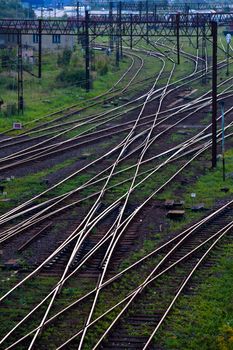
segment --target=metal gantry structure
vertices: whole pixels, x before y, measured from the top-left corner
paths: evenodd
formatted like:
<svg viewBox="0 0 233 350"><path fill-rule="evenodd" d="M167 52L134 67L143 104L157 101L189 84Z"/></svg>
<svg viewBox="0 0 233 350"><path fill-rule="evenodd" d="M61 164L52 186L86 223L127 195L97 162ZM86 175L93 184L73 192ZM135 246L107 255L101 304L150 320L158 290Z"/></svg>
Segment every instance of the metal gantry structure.
<svg viewBox="0 0 233 350"><path fill-rule="evenodd" d="M129 0L131 1L124 1L122 4L122 9L125 11L134 11L140 12L144 10L148 7L150 11L167 12L174 12L179 11L177 12L187 13L191 10L218 10L216 11L222 10L229 9L233 6L230 1L207 1L203 2L177 1L175 3L171 3L166 0L162 1L149 0L143 1L135 1ZM109 5L112 1L103 1L89 0L88 5L91 9L96 9L101 8L108 9ZM120 0L112 2L114 10L119 6ZM85 7L87 6L87 2L85 1L79 1L80 6Z"/></svg>
<svg viewBox="0 0 233 350"><path fill-rule="evenodd" d="M212 166L216 167L217 147L216 141L217 117L217 29L218 25L225 25L233 23L233 13L193 14L181 13L173 14L159 15L149 7L150 2L146 1L138 13L126 13L123 11L129 4L119 2L117 6L117 13L113 13L114 3L110 3L109 9L109 13L102 15L91 14L86 9L84 17L77 10L77 18L69 18L65 20L51 19L26 20L14 19L4 19L0 20L0 34L16 34L18 38L18 108L22 113L24 104L23 95L22 43L21 36L25 34L38 34L39 65L38 72L38 77L41 78L42 74L42 41L44 35L52 35L56 34L65 35L75 35L80 38L85 44L86 87L87 92L90 88L90 43L98 37L109 37L109 47L112 51L115 42L116 61L117 65L122 54L122 43L123 41L132 48L133 46L133 39L137 37L137 42L141 40L145 40L149 43L149 38L162 37L175 37L177 45L177 63L180 64L180 37L197 37L197 46L198 48L199 37L203 36L203 27L205 37L212 37L213 41L212 99L213 103L212 108L212 123L213 145Z"/></svg>
<svg viewBox="0 0 233 350"><path fill-rule="evenodd" d="M178 50L178 62L179 60L179 37L196 37L198 47L199 37L203 35L203 28L205 25L205 35L211 37L212 33L211 22L216 21L220 25L233 24L233 13L199 14L177 14L159 15L150 12L148 7L139 14L125 14L123 11L124 3L119 2L117 13L113 13L113 5L109 7L109 15L94 15L85 10L85 17L77 13L77 18L71 18L66 20L50 19L27 20L13 19L6 19L0 20L0 34L14 34L18 35L31 34L38 34L38 50L39 62L38 77L41 78L42 37L46 35L60 34L61 35L75 35L83 38L87 47L97 37L109 36L109 47L113 50L113 44L115 40L116 52L116 62L120 57L119 51L123 41L132 48L134 37L138 41L142 39L148 42L149 38L160 37L176 37Z"/></svg>
<svg viewBox="0 0 233 350"><path fill-rule="evenodd" d="M121 35L125 37L130 37L131 33L135 37L145 36L147 30L149 36L157 37L158 36L174 36L176 32L176 18L179 17L179 26L180 36L198 36L198 30L205 22L206 28L206 34L211 36L211 22L215 21L220 25L228 25L233 23L233 13L222 12L210 14L179 14L156 15L149 12L141 14L124 14L120 5L117 15L113 13L101 15L91 14L87 9L85 13L89 12L89 34L91 37L102 36L108 36L113 31L114 35L117 35L117 27L121 26ZM57 34L66 35L85 34L85 26L86 16L79 15L79 18L57 19L0 19L0 34L18 33L23 34L31 34L46 35ZM133 22L131 20L132 16Z"/></svg>

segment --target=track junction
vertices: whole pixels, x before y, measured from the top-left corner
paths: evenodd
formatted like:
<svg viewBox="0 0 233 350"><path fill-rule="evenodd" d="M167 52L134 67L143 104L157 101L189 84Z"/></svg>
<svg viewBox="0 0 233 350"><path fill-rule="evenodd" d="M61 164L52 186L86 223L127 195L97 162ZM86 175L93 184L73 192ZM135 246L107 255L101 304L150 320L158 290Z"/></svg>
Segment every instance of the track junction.
<svg viewBox="0 0 233 350"><path fill-rule="evenodd" d="M211 89L198 92L192 87L202 83L203 77L209 79L212 66L206 49L200 56L200 49L187 50L181 43L180 52L182 63L188 62L191 68L188 74L179 74L179 67L176 63L177 46L166 38L157 38L148 50L148 44L138 44L132 51L123 46L123 53L131 59L131 65L109 91L88 101L85 107L81 108L76 104L53 114L37 120L38 126L27 124L27 130L16 136L11 136L12 129L1 135L0 146L0 165L1 175L18 177L53 167L67 159L79 155L79 159L68 169L59 171L47 179L46 188L2 213L0 217L0 239L3 263L7 266L9 259L15 262L9 280L4 280L0 300L4 314L8 314L8 301L22 305L11 324L6 324L0 342L2 349L155 349L160 348L156 336L180 294L187 290L193 275L203 265L213 264L209 255L222 241L231 239L233 204L231 197L220 201L200 217L181 230L168 233L164 227L167 210L159 195L175 182L181 185L178 192L180 197L184 189L188 169L192 168L196 177L210 166L210 152L212 144L211 120L202 120L210 111L212 100ZM231 76L218 81L218 101L224 101L226 105L225 139L231 142L233 119L233 83ZM142 249L151 222L161 235L149 252ZM145 60L149 56L158 68L157 73L144 80ZM220 126L221 118L218 114L217 125L217 144L221 143L222 131ZM220 73L226 69L226 58L218 61L217 68ZM174 133L181 129L189 131L182 134L182 139L174 139ZM22 255L25 264L17 264L17 258ZM133 93L139 86L141 91L132 97ZM138 256L131 256L132 252L139 252ZM223 42L220 49L226 51Z"/></svg>

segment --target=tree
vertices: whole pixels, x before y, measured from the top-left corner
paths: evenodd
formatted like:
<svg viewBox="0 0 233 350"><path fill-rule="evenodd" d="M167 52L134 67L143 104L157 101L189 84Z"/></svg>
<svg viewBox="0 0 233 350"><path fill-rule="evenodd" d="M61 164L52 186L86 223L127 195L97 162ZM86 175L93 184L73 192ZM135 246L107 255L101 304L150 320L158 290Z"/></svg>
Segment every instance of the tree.
<svg viewBox="0 0 233 350"><path fill-rule="evenodd" d="M0 17L3 18L25 18L29 17L30 18L34 18L35 16L34 11L33 11L30 9L26 9L24 8L19 0L1 0L0 3Z"/></svg>

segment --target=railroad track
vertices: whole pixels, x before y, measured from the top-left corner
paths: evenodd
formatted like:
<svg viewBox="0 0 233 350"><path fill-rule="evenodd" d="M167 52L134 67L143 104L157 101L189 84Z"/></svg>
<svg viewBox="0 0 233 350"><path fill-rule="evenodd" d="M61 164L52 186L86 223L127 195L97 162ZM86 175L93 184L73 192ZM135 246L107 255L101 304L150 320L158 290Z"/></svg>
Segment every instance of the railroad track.
<svg viewBox="0 0 233 350"><path fill-rule="evenodd" d="M76 123L77 121L75 117L75 121L67 122L68 119L73 117L89 109L102 104L110 102L116 98L121 96L134 82L144 65L144 60L137 54L132 53L126 55L131 58L132 62L128 69L124 73L116 83L106 92L85 101L87 105L83 107L79 107L80 103L71 106L39 118L30 122L24 124L25 127L33 123L40 123L38 126L35 126L21 133L20 135L12 137L7 137L1 140L0 139L0 144L8 142L12 140L14 141L18 139L24 138L31 134L38 133L50 127L53 128L53 124L58 122L62 122L60 125ZM8 134L14 129L10 129L0 134L1 135ZM54 119L41 123L44 119L48 119L53 118ZM123 82L124 86L120 88L118 86ZM54 127L59 128L59 126L57 125ZM125 80L127 79L130 81Z"/></svg>
<svg viewBox="0 0 233 350"><path fill-rule="evenodd" d="M183 283L196 268L212 246L212 242L221 238L221 233L229 229L231 222L232 208L223 207L165 243L147 256L139 259L128 268L119 271L121 264L141 234L140 224L151 205L153 198L198 157L211 147L209 126L204 127L201 131L175 146L153 157L158 157L158 162L144 172L143 163L152 161L146 157L156 140L166 132L154 134L154 130L158 125L164 104L173 84L171 82L175 65L167 77L166 83L160 90L156 87L162 75L166 62L162 57L163 67L150 88L144 96L141 105L137 107L137 115L131 125L126 123L126 134L119 144L103 156L84 166L81 171L86 171L89 166L94 166L106 156L111 162L106 168L102 168L92 178L73 191L36 203L37 199L42 199L51 189L45 191L1 216L0 223L7 226L1 233L1 243L7 242L19 237L21 233L34 227L40 223L58 215L64 210L69 210L72 205L79 205L91 200L86 212L76 222L76 227L67 230L66 237L51 248L41 260L39 264L3 295L0 299L2 303L34 277L52 275L58 277L54 287L50 288L47 295L41 297L5 335L0 342L2 344L16 332L17 336L6 345L6 349L14 348L27 339L27 348L31 349L36 345L40 332L42 340L44 330L50 322L54 322L62 314L72 309L73 305L68 305L50 318L50 314L63 290L63 286L77 275L81 280L86 278L94 280L95 288L73 303L77 306L92 295L84 324L77 326L78 332L66 339L53 339L57 349L65 348L75 340L79 341L78 349L82 348L93 330L97 321L101 321L111 311L105 311L96 318L95 312L102 294L116 282L121 286L120 279L138 268L146 265L150 258L154 258L140 277L144 280L124 291L124 298L116 296L115 305L105 305L116 310L118 304L122 308L110 319L108 327L100 335L97 331L92 348L102 347L107 349L132 347L147 348L177 297L184 287ZM180 164L176 171L160 184L155 184L154 190L139 205L129 209L132 194L153 175L157 173L171 161ZM156 316L150 314L151 296L147 286L153 286L171 273L171 284L168 290L167 300L162 285L157 290L168 303ZM125 171L118 168L118 164L133 157L134 163L131 167L132 173L124 180L114 185L110 182L116 173ZM105 205L107 194L116 186L121 186L126 180L129 184L123 195L115 198ZM78 191L88 185L92 185L97 179L101 185L97 192L85 197L79 197ZM157 100L155 113L149 119L143 119L147 107L155 95ZM38 321L21 334L17 332L18 328L29 321L32 315ZM208 93L196 100L196 111L209 103ZM152 335L145 339L138 335L142 323L147 324L147 334ZM183 266L183 260L188 262L179 274L174 275L174 267ZM215 222L216 231L203 229L205 222L208 222L208 228ZM69 204L64 205L74 194L78 194L75 203L71 200ZM195 70L189 77L196 76L198 57ZM221 141L221 130L218 130L218 141ZM36 313L43 304L43 308L38 317ZM226 130L232 128L232 122L228 123ZM137 335L131 334L133 326L136 330ZM179 107L175 111L179 114L183 107ZM175 122L166 131L175 127ZM230 94L220 96L224 99ZM186 108L193 107L185 103ZM173 292L174 299L169 299ZM119 338L119 330L123 337ZM226 137L232 137L230 132ZM208 250L203 253L203 247ZM157 306L153 298L153 305ZM60 185L63 181L51 188ZM14 225L9 226L12 220ZM143 308L149 312L144 313ZM192 79L200 79L199 76Z"/></svg>
<svg viewBox="0 0 233 350"><path fill-rule="evenodd" d="M89 128L90 132L85 132L76 137L71 138L66 141L61 141L58 143L53 143L50 145L40 148L39 149L40 144L41 146L45 143L51 143L52 140L62 136L63 133L67 133L67 129L62 133L60 133L50 139L41 142L33 146L14 153L3 158L1 162L2 164L1 171L14 167L19 166L22 164L34 161L38 159L46 159L46 157L57 154L76 147L84 145L93 143L94 141L98 142L100 140L104 137L114 136L122 131L127 131L131 126L123 128L125 123L114 126L114 125L98 131L91 131L100 128L116 117L109 117L111 118ZM6 144L3 148L9 149L10 144ZM148 119L148 124L153 120L153 115L149 121ZM202 100L199 98L199 104ZM24 143L23 140L18 143ZM77 143L77 139L78 140L82 141ZM25 156L25 160L21 159ZM175 114L171 114L170 117L171 117ZM70 130L69 131L73 130L73 126ZM121 116L122 112L118 115ZM65 148L64 145L68 145ZM13 163L12 160L16 160ZM141 125L139 123L138 127ZM84 139L87 138L87 141ZM230 78L228 81L232 79ZM229 93L229 97L231 96ZM78 127L80 126L78 123ZM210 102L210 96L209 99Z"/></svg>
<svg viewBox="0 0 233 350"><path fill-rule="evenodd" d="M133 76L121 92L124 91L133 84L133 81L137 76L143 67L144 63L143 59L137 54L131 52L130 55L130 57L136 58L140 60L140 65L136 72L136 73L133 74ZM43 124L35 128L33 128L25 133L22 133L22 134L18 136L13 138L13 140L17 139L18 138L24 137L32 132L36 132L36 128L41 128L40 129L39 133L44 125ZM134 60L132 64L129 68L123 75L119 80L110 90L110 91L114 90L115 86L124 79L128 72L132 71L132 67L134 62ZM147 54L149 52L146 50L141 50L143 54ZM47 123L49 124L53 123L57 121L57 119L56 119L49 122ZM143 81L147 81L147 79L143 79L145 80L139 81L140 85ZM68 109L64 109L66 110L59 111L58 113L62 113ZM8 142L8 140L3 140L0 142ZM66 114L65 117L68 117L69 115L70 114ZM100 97L98 96L93 99L97 99ZM189 57L193 58L190 54ZM148 79L152 79L154 77L152 77ZM84 107L84 111L86 108L88 107ZM72 108L73 108L73 106L69 107ZM135 50L136 52L139 50ZM128 52L127 55L129 55ZM157 53L153 54L156 55L156 54ZM108 93L107 91L106 95ZM73 111L71 114L72 115ZM59 120L60 116L58 119ZM64 124L63 122L62 125Z"/></svg>
<svg viewBox="0 0 233 350"><path fill-rule="evenodd" d="M156 321L161 322L168 309L161 307L161 300L165 301L163 305L167 304L171 305L171 295L176 295L188 274L196 267L209 252L224 234L231 232L232 228L232 201L231 201L188 229L166 242L160 247L155 250L105 282L101 288L103 289L111 283L122 276L129 270L136 268L136 271L140 271L139 266L144 266L148 259L155 256L161 250L165 250L167 259L162 258L164 263L158 262L155 264L144 282L132 290L124 300L117 303L117 305L123 305L133 296L134 303L130 303L131 309L126 308L127 313L120 320L120 327L114 324L115 328L111 328L111 332L107 341L103 346L103 348L109 349L116 345L121 348L131 349L133 343L136 348L141 349L145 345L146 337L135 335L140 329L141 324L146 322L149 328L146 331L147 335L155 326ZM68 344L82 334L81 330L57 349L62 348ZM89 327L93 326L98 320L104 318L108 311L91 323ZM162 296L159 300L159 308L157 308L156 300L161 290ZM147 292L149 286L153 292L157 284L157 294ZM121 341L117 334L117 332L123 328ZM166 292L162 289L163 283L171 287L166 288ZM174 274L174 266L182 269ZM134 325L135 331L133 335L129 333L133 331L130 325ZM135 294L142 301L135 302ZM45 323L54 322L54 316ZM81 301L77 300L74 304L72 303L68 309ZM141 331L145 333L145 328L141 326ZM162 277L162 283L158 282L160 277ZM153 300L153 308L150 307L152 302ZM145 315L145 309L149 311ZM113 329L117 329L116 334ZM156 310L159 311L155 316ZM88 292L87 296L91 295ZM163 282L163 275L165 278Z"/></svg>
<svg viewBox="0 0 233 350"><path fill-rule="evenodd" d="M140 295L138 299L134 301L125 315L120 319L119 324L115 324L113 328L100 348L108 350L113 349L123 349L128 350L132 349L139 350L143 349L148 339L145 334L150 334L159 323L182 283L202 257L207 248L211 246L212 241L202 249L194 250L194 249L210 238L232 222L233 211L233 207L225 208L225 211L209 222L203 225L196 230L192 236L185 241L171 254L166 262L160 266L156 273L159 275L162 272L168 270L166 274L162 275L161 282L159 278L150 284L150 289L146 288ZM147 348L153 349L160 349L159 343L155 342ZM176 266L177 270L169 269L172 265ZM210 258L208 265L212 262ZM192 250L194 254L189 254ZM181 260L180 264L176 263ZM228 233L232 233L232 229ZM185 255L188 258L184 259Z"/></svg>

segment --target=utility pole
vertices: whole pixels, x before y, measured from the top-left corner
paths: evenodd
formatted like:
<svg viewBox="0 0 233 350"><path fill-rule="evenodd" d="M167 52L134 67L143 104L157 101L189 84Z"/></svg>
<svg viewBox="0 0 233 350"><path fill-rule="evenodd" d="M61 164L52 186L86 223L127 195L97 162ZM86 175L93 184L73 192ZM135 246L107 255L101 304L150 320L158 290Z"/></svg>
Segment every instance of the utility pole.
<svg viewBox="0 0 233 350"><path fill-rule="evenodd" d="M180 14L176 14L176 30L177 46L177 64L180 64Z"/></svg>
<svg viewBox="0 0 233 350"><path fill-rule="evenodd" d="M78 18L76 18L78 23L79 19L79 1L77 1L76 6L76 17Z"/></svg>
<svg viewBox="0 0 233 350"><path fill-rule="evenodd" d="M110 52L111 51L113 51L113 3L111 0L109 3L109 14L110 28L109 43Z"/></svg>
<svg viewBox="0 0 233 350"><path fill-rule="evenodd" d="M211 24L213 41L212 52L212 168L215 168L217 164L217 22L213 21Z"/></svg>
<svg viewBox="0 0 233 350"><path fill-rule="evenodd" d="M206 84L207 77L206 76L206 59L207 61L206 52L207 54L206 47L206 34L205 23L203 24L202 41L202 83L205 84Z"/></svg>
<svg viewBox="0 0 233 350"><path fill-rule="evenodd" d="M78 43L80 43L79 36L79 1L77 1L76 14L77 19L76 17L77 23L77 39Z"/></svg>
<svg viewBox="0 0 233 350"><path fill-rule="evenodd" d="M133 15L131 12L130 17L130 49L134 48L133 47Z"/></svg>
<svg viewBox="0 0 233 350"><path fill-rule="evenodd" d="M86 76L86 92L89 92L90 90L90 55L89 38L89 14L88 10L85 10L85 58Z"/></svg>
<svg viewBox="0 0 233 350"><path fill-rule="evenodd" d="M122 40L122 3L120 0L119 5L119 35L120 51L120 57L122 60L123 56Z"/></svg>
<svg viewBox="0 0 233 350"><path fill-rule="evenodd" d="M120 40L120 27L119 22L120 24L119 17L119 5L118 3L117 10L117 17L116 34L116 64L117 68L119 66L120 56L120 44L119 46Z"/></svg>
<svg viewBox="0 0 233 350"><path fill-rule="evenodd" d="M41 78L42 76L42 19L39 19L38 26L38 78Z"/></svg>
<svg viewBox="0 0 233 350"><path fill-rule="evenodd" d="M196 31L197 29L197 34L196 39L197 37L196 45L196 49L200 48L199 47L199 15L197 12L196 18L196 22L197 26Z"/></svg>
<svg viewBox="0 0 233 350"><path fill-rule="evenodd" d="M146 33L147 40L147 44L149 44L149 36L148 31L149 33L149 27L148 23L149 19L149 9L148 0L146 0L146 23L147 21L146 27L147 35Z"/></svg>
<svg viewBox="0 0 233 350"><path fill-rule="evenodd" d="M22 52L22 39L21 32L18 32L17 38L18 44L18 59L17 63L18 81L17 87L18 93L18 114L22 113L23 114L24 110L24 106L23 87L23 71Z"/></svg>

